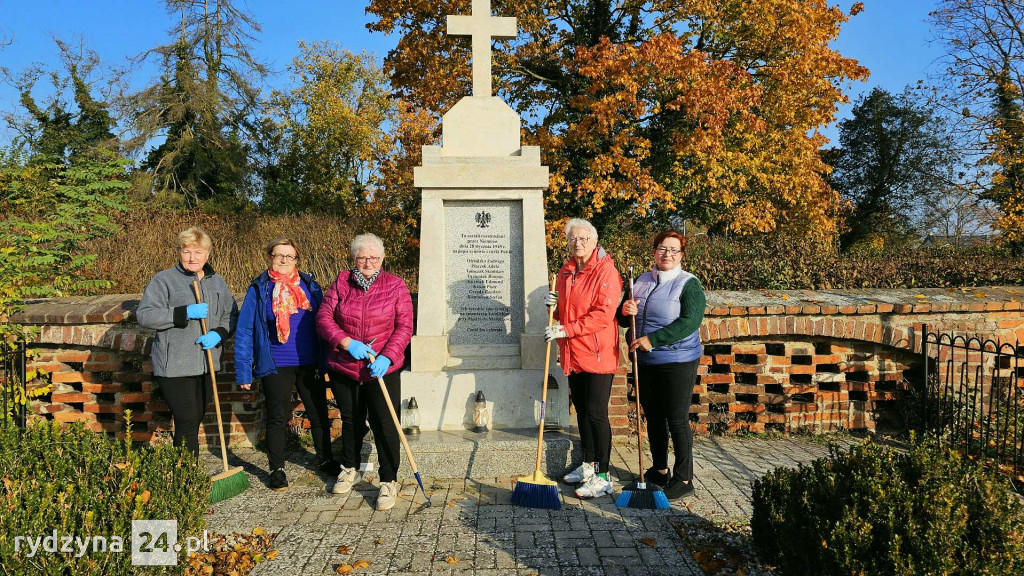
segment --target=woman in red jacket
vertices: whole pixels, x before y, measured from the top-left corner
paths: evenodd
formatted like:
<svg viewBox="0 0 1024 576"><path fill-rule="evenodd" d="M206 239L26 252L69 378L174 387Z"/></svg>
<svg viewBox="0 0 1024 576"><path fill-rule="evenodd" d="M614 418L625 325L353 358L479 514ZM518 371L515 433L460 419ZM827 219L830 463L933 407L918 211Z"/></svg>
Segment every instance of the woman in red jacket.
<svg viewBox="0 0 1024 576"><path fill-rule="evenodd" d="M332 392L337 402L342 420L342 439L341 470L332 489L337 495L349 492L357 480L362 442L367 432L365 421L368 417L379 458L380 489L376 504L377 510L387 510L394 506L398 490L397 475L400 459L400 439L393 425L385 399L376 379L382 377L394 406L400 405L400 370L404 361L404 352L413 334L413 314L410 294L404 280L381 269L384 257L384 247L381 239L371 233L355 236L350 247L355 270L342 272L325 295L316 317L317 330L329 350L326 361ZM374 362L367 362L372 354Z"/></svg>
<svg viewBox="0 0 1024 576"><path fill-rule="evenodd" d="M613 492L607 475L611 449L611 432L608 409L613 377L619 363L618 328L615 313L622 293L622 280L610 256L598 244L598 233L591 223L582 219L572 219L564 226L570 257L558 273L555 292L548 294L547 305L557 305L555 317L560 321L546 330L546 341L558 340L562 368L568 376L571 398L577 412L584 462L562 479L567 483L583 483L575 492L579 498L591 498Z"/></svg>

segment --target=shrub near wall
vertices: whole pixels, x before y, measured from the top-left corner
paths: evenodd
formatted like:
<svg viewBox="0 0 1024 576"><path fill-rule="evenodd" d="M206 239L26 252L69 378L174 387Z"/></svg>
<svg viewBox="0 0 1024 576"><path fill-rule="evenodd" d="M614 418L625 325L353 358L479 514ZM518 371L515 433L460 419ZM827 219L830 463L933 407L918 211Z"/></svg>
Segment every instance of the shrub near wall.
<svg viewBox="0 0 1024 576"><path fill-rule="evenodd" d="M755 547L763 560L778 567L782 575L981 575L1010 575L1024 573L1024 508L1007 480L952 452L920 445L904 453L870 443L854 447L846 454L832 446L830 456L798 469L779 468L754 483L752 529Z"/></svg>
<svg viewBox="0 0 1024 576"><path fill-rule="evenodd" d="M131 566L132 519L178 520L178 542L183 543L186 537L201 535L210 486L209 477L192 455L185 450L165 445L153 447L137 446L86 430L79 424L39 423L22 432L11 426L0 429L0 574L93 575L182 573L185 568ZM115 535L123 540L123 552L92 552L76 557L79 552L69 553L43 551L41 539L38 550L30 557L29 545L23 539L15 552L15 537L47 538L55 533L60 537L105 537L109 545Z"/></svg>

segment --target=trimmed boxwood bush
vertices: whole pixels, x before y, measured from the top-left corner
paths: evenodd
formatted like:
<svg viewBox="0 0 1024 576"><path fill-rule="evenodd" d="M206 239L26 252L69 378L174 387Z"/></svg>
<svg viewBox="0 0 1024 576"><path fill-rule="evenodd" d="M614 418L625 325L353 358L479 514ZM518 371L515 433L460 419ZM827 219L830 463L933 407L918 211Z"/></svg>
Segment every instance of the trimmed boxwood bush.
<svg viewBox="0 0 1024 576"><path fill-rule="evenodd" d="M797 469L779 468L754 482L752 529L754 544L763 560L776 566L782 575L1007 575L1024 573L1024 509L1008 480L950 451L917 444L904 453L869 442L844 451L831 446L829 456Z"/></svg>
<svg viewBox="0 0 1024 576"><path fill-rule="evenodd" d="M52 422L41 422L21 431L12 426L0 430L0 574L98 575L183 573L185 564L173 569L165 567L145 568L131 565L132 519L176 519L178 524L178 542L183 545L187 536L201 536L210 486L209 477L196 458L184 449L170 446L133 446L129 440L117 440L105 434L88 431L78 424L62 426ZM43 538L54 535L61 537L106 537L109 546L113 536L121 537L123 552L89 552L80 557L75 553L45 552L41 545L32 558L26 541L19 541L19 551L15 552L16 536Z"/></svg>

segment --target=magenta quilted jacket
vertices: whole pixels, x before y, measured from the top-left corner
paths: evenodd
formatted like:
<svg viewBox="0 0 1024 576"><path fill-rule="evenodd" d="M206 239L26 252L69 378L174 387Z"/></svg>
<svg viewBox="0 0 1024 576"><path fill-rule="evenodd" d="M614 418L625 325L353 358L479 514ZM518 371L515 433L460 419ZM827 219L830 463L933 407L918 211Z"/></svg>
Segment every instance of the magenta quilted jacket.
<svg viewBox="0 0 1024 576"><path fill-rule="evenodd" d="M376 338L372 348L392 361L388 373L399 370L403 366L405 349L410 343L413 332L413 311L410 293L403 279L382 270L368 292L364 291L351 279L352 271L344 271L325 294L316 316L317 331L328 346L327 367L331 371L361 382L371 381L367 361L357 361L346 351L339 349L339 343L347 337L367 343Z"/></svg>

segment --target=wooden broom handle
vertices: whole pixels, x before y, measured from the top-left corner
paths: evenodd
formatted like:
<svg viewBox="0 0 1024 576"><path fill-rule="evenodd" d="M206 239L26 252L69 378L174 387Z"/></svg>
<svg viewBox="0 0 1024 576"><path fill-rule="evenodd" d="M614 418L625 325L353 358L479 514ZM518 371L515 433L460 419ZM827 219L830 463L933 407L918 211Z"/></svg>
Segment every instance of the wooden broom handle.
<svg viewBox="0 0 1024 576"><path fill-rule="evenodd" d="M418 475L418 470L411 450L390 396L383 378L379 377L377 380L402 444L411 467L413 473ZM371 363L375 361L376 357L371 353L369 357Z"/></svg>
<svg viewBox="0 0 1024 576"><path fill-rule="evenodd" d="M551 350L551 342L547 341L545 348L545 363L543 377L541 403L542 401L541 417L539 427L537 455L536 458L536 470L540 471L542 455L545 420L547 409L547 380L549 377ZM548 310L548 327L553 326L554 313L556 306L550 306ZM556 285L557 275L552 275L550 283L550 291L555 291Z"/></svg>
<svg viewBox="0 0 1024 576"><path fill-rule="evenodd" d="M639 472L640 484L644 483L643 438L641 428L640 388L638 368L638 354L635 348L631 354L633 363L634 389L636 397L636 415L638 442ZM634 280L631 266L629 269L629 298L631 301L635 299L634 290ZM631 331L634 341L638 338L636 327L636 319L635 315L630 315L631 327Z"/></svg>
<svg viewBox="0 0 1024 576"><path fill-rule="evenodd" d="M213 397L215 405L217 423L223 464L225 473L229 470L223 426L215 373L212 352L206 348L205 353L212 386ZM192 285L195 296L198 303L202 304L202 296L200 287L197 281L193 280ZM199 319L202 333L205 336L208 332L205 319Z"/></svg>

